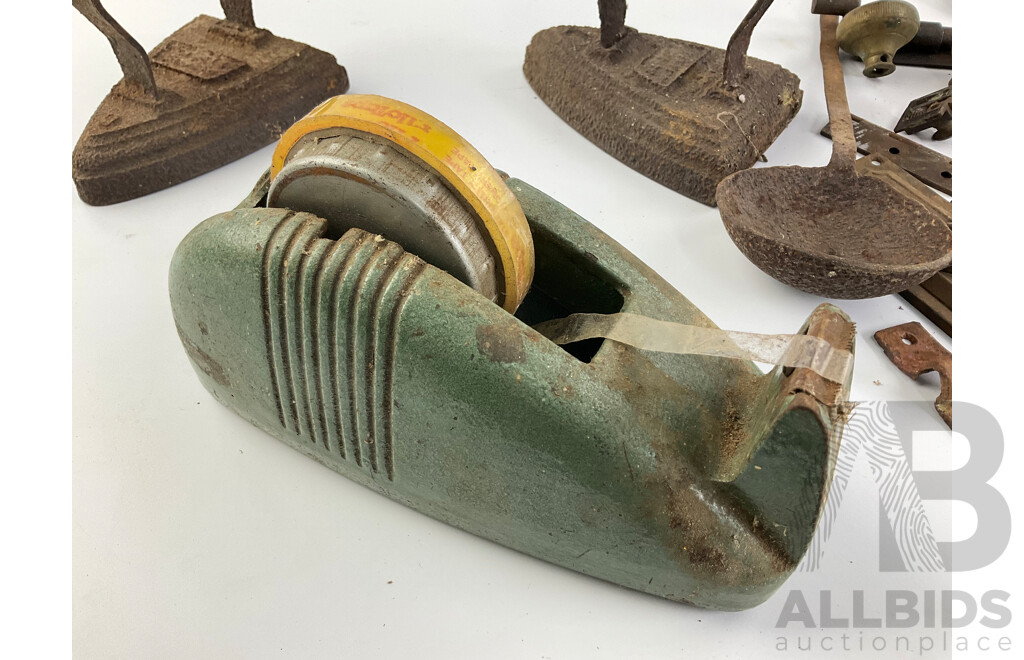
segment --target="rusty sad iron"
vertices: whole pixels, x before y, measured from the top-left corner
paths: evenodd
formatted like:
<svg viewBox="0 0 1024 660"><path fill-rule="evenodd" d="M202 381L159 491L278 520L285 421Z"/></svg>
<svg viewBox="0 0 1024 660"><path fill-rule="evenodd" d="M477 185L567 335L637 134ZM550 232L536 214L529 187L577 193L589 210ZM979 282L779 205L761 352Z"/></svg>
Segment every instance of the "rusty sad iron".
<svg viewBox="0 0 1024 660"><path fill-rule="evenodd" d="M745 56L753 30L773 0L757 0L735 31L726 50L640 32L625 26L626 0L600 0L601 28L558 26L536 33L526 51L524 73L535 92L552 110L586 138L633 169L678 192L707 205L715 205L717 183L727 176L755 164L798 112L803 98L797 76L779 65Z"/></svg>
<svg viewBox="0 0 1024 660"><path fill-rule="evenodd" d="M227 164L280 138L281 132L326 97L346 92L349 84L346 71L330 54L275 35L254 25L251 0L220 0L226 16L222 21L202 14L163 41L149 55L107 12L98 0L72 0L72 4L109 39L124 75L103 100L85 128L72 154L72 177L82 200L91 205L107 205L132 199L172 186Z"/></svg>
<svg viewBox="0 0 1024 660"><path fill-rule="evenodd" d="M284 134L270 168L239 207L204 220L178 245L170 269L170 297L180 339L200 381L216 399L274 437L355 481L448 524L567 568L675 601L728 610L747 609L766 600L795 568L811 539L830 484L852 367L854 324L831 304L816 309L798 335L786 336L776 367L766 375L743 357L752 338L764 348L774 340L718 330L696 307L617 243L555 200L520 180L501 175L452 129L416 108L380 96L342 96L321 105ZM452 275L389 240L398 236L422 248L423 235L444 243L432 256L453 265ZM468 261L492 263L471 273L460 264L473 244L482 251ZM687 334L687 351L655 344L677 340Z"/></svg>

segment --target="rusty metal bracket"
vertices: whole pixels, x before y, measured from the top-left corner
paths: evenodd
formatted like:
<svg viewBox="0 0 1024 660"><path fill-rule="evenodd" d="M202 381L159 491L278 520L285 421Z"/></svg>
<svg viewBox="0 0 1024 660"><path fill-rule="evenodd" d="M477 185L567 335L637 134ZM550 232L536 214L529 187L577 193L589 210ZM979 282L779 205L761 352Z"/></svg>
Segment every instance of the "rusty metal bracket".
<svg viewBox="0 0 1024 660"><path fill-rule="evenodd" d="M935 402L935 409L948 426L952 429L952 354L928 333L919 322L910 322L878 331L874 335L875 340L881 347L888 358L905 374L915 380L922 374L932 371L939 373L941 387L940 393Z"/></svg>
<svg viewBox="0 0 1024 660"><path fill-rule="evenodd" d="M946 87L924 96L911 101L894 129L895 133L904 132L914 134L933 127L936 131L930 138L934 140L946 140L952 136L952 90L951 81Z"/></svg>
<svg viewBox="0 0 1024 660"><path fill-rule="evenodd" d="M941 192L952 195L952 158L917 143L880 126L852 114L858 152L865 155L876 154L886 154L891 161L918 179ZM821 135L831 138L831 132L827 123L820 131Z"/></svg>

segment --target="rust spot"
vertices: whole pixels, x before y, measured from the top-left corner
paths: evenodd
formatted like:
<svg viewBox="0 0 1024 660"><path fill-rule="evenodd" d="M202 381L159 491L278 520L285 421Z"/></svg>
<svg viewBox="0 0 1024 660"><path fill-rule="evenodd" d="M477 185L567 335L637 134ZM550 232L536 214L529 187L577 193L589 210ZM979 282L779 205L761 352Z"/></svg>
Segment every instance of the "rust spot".
<svg viewBox="0 0 1024 660"><path fill-rule="evenodd" d="M226 372L222 366L201 348L188 338L184 331L176 324L177 331L180 339L186 352L196 367L220 385L226 387L230 387L230 380Z"/></svg>
<svg viewBox="0 0 1024 660"><path fill-rule="evenodd" d="M699 564L713 570L718 571L726 569L726 557L722 551L712 546L699 545L689 549L689 555L690 561L694 564Z"/></svg>
<svg viewBox="0 0 1024 660"><path fill-rule="evenodd" d="M874 338L882 348L886 356L905 374L915 380L921 375L930 371L938 372L940 379L941 391L935 402L935 408L947 425L952 428L952 354L929 334L919 322L911 322L878 331L874 334Z"/></svg>
<svg viewBox="0 0 1024 660"><path fill-rule="evenodd" d="M555 397L573 397L575 394L575 390L571 385L565 384L556 384L551 387L550 390Z"/></svg>
<svg viewBox="0 0 1024 660"><path fill-rule="evenodd" d="M526 358L522 335L518 330L505 324L479 325L476 330L477 345L479 352L493 362L524 362Z"/></svg>

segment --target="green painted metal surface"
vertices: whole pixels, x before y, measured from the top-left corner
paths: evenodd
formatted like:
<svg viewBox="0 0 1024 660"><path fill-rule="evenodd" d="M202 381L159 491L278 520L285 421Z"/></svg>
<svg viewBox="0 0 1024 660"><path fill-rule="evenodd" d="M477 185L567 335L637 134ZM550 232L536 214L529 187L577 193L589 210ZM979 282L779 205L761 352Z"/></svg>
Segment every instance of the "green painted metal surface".
<svg viewBox="0 0 1024 660"><path fill-rule="evenodd" d="M618 244L556 201L517 179L506 181L520 201L534 233L538 269L531 292L514 317L452 277L385 240L359 230L329 237L326 223L314 215L258 207L266 191L266 175L240 207L202 222L179 245L170 268L170 296L179 335L202 384L223 404L282 441L349 478L435 518L544 560L651 594L706 607L734 610L755 606L770 596L794 569L810 541L827 492L843 417L832 404L836 388L801 369L761 373L752 363L697 356L646 353L611 341L593 340L561 348L535 332L529 325L576 312L630 312L683 323L714 327L698 309ZM839 309L823 304L804 329L852 351L853 327Z"/></svg>

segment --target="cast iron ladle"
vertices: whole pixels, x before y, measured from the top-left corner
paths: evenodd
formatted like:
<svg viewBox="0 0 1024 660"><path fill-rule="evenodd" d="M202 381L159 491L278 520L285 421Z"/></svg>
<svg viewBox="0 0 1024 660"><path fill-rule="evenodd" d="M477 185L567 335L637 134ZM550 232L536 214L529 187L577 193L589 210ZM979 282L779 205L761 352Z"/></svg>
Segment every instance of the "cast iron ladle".
<svg viewBox="0 0 1024 660"><path fill-rule="evenodd" d="M749 260L772 277L801 290L830 298L856 299L876 297L902 291L921 282L951 264L952 231L935 212L874 177L858 177L855 171L856 145L836 39L837 16L821 15L820 53L833 146L832 156L826 168L782 167L748 169L729 176L718 185L717 198L722 219L731 238Z"/></svg>

